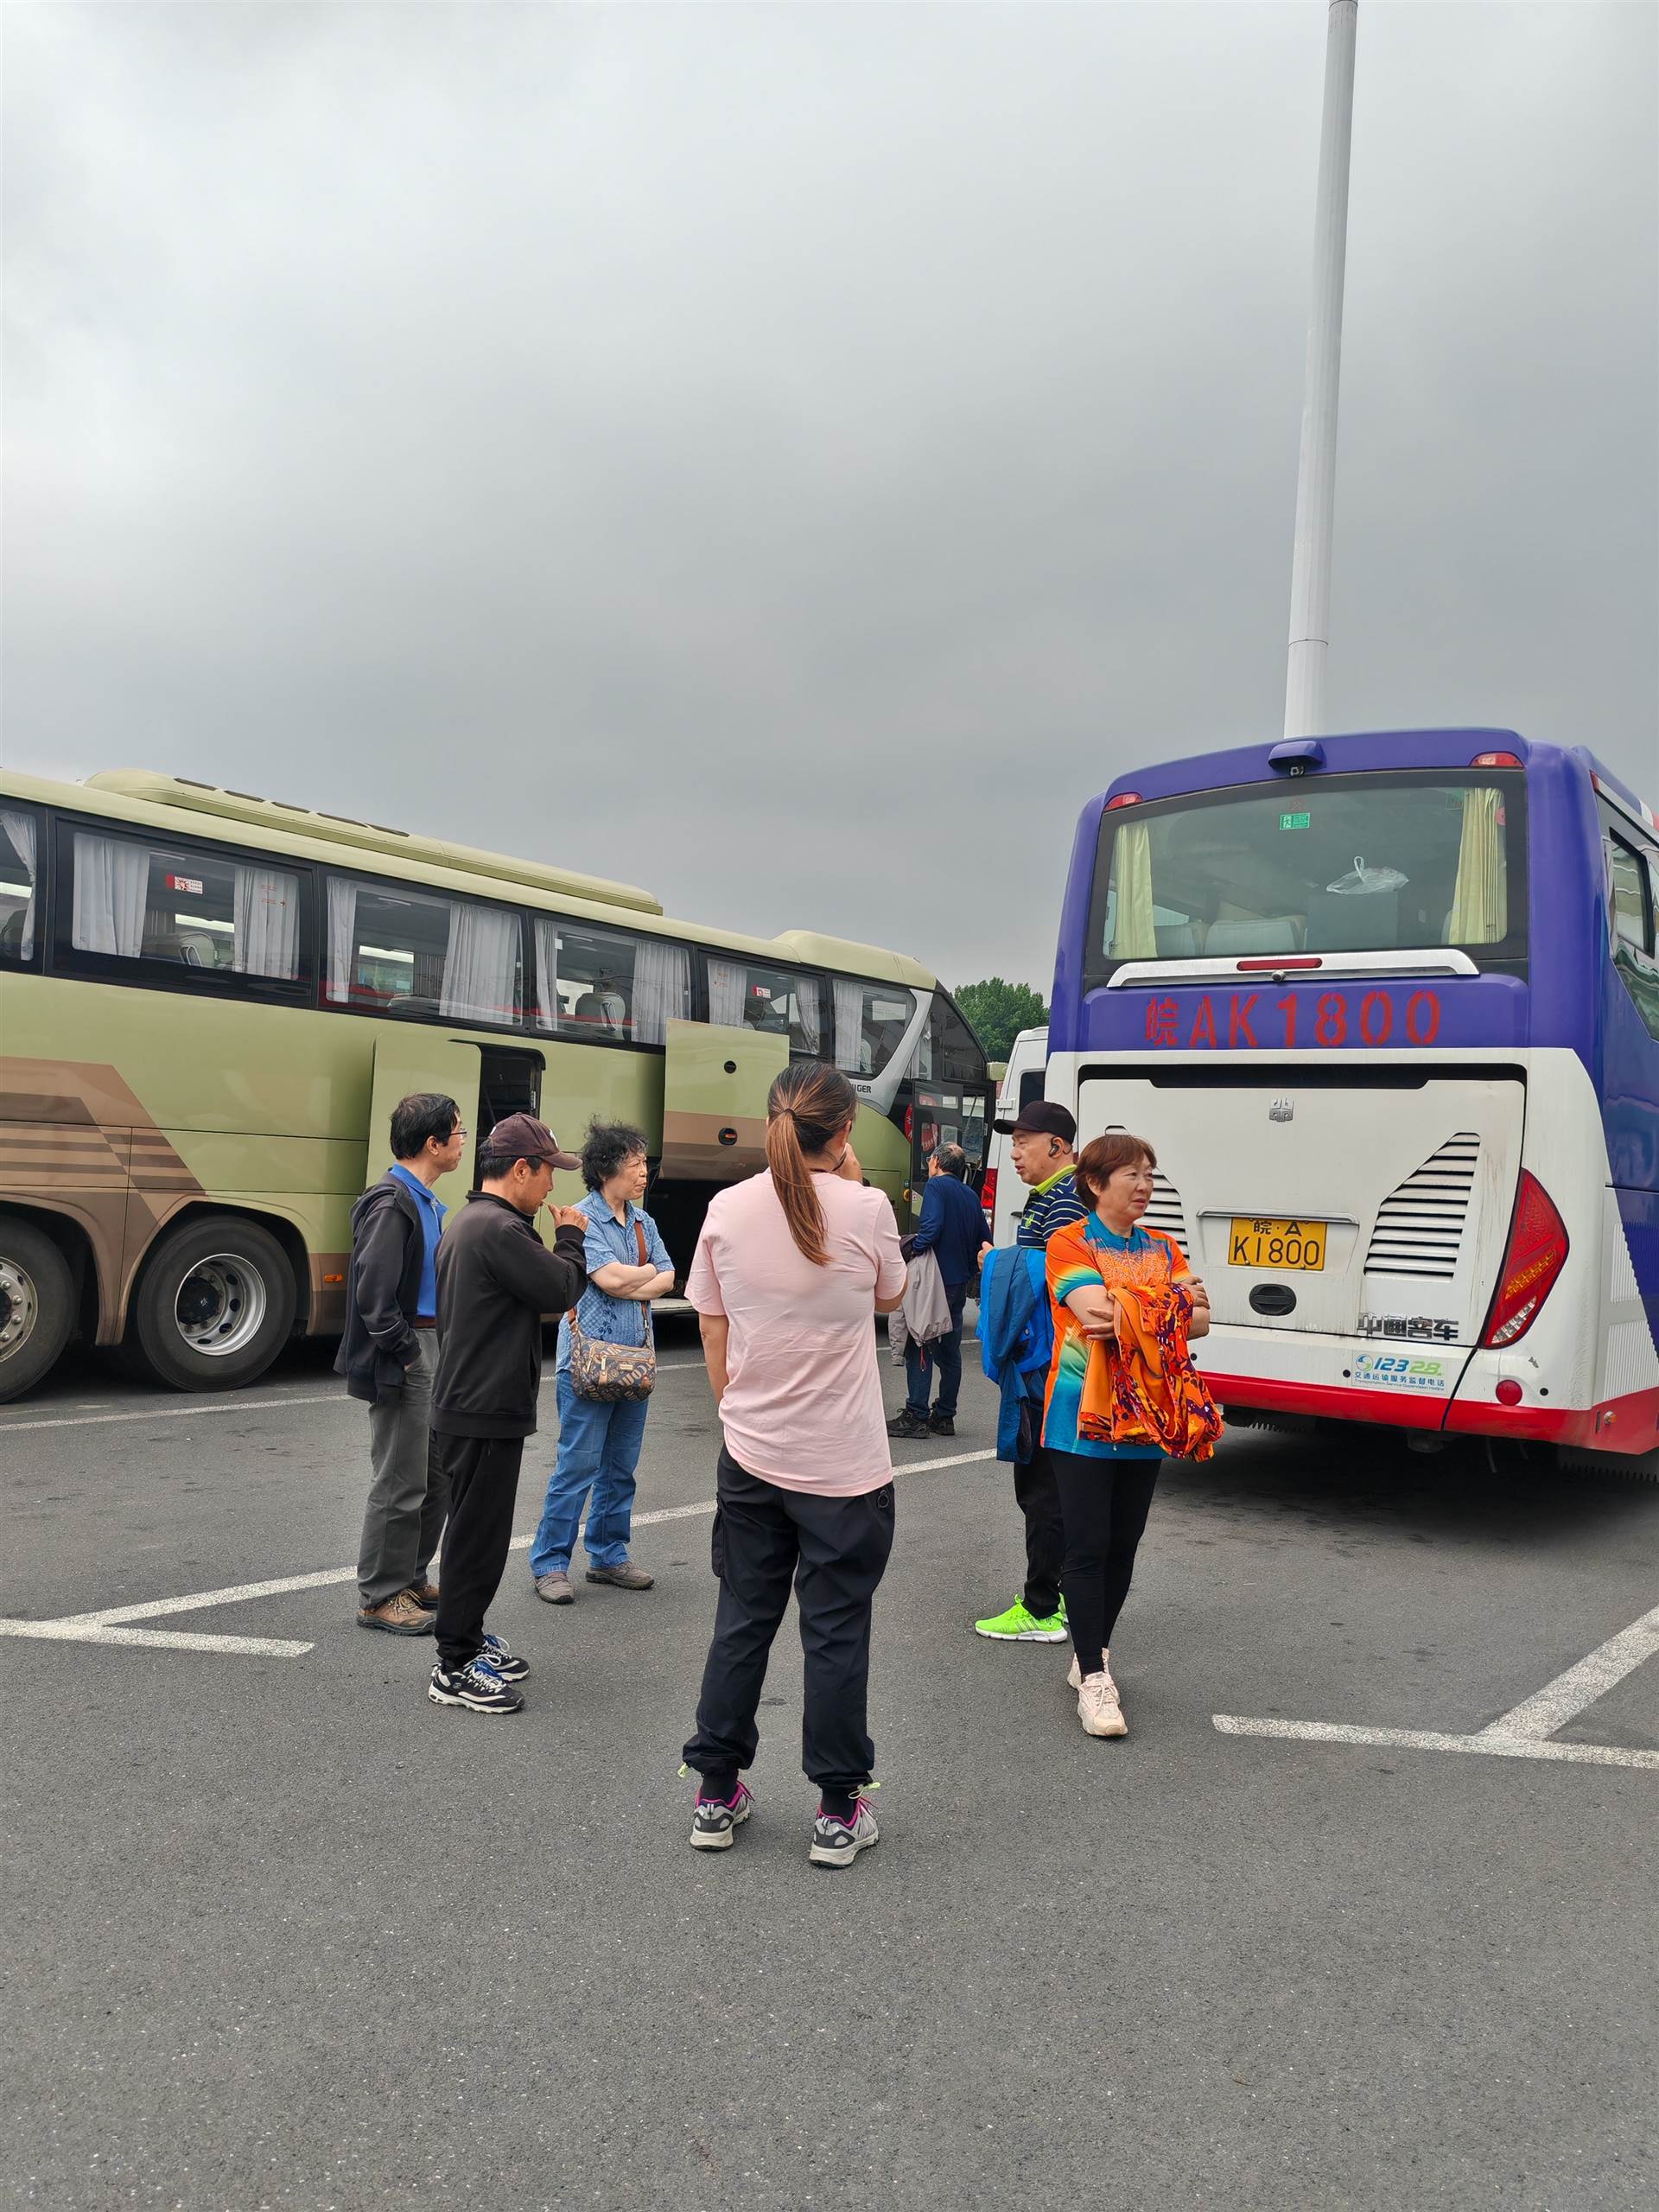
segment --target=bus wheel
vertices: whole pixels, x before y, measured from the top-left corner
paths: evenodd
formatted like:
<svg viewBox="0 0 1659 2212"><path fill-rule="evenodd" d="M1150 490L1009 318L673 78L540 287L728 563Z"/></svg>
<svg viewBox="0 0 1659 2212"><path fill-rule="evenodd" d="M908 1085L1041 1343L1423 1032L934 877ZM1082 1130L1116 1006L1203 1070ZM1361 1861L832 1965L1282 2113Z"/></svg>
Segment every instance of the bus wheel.
<svg viewBox="0 0 1659 2212"><path fill-rule="evenodd" d="M296 1290L289 1262L276 1238L257 1224L231 1216L188 1222L167 1239L147 1263L134 1300L130 1332L145 1362L160 1380L179 1389L202 1391L233 1389L251 1382L265 1370L289 1336L296 1308Z"/></svg>
<svg viewBox="0 0 1659 2212"><path fill-rule="evenodd" d="M57 1359L69 1337L77 1308L71 1267L58 1246L45 1233L22 1219L9 1216L0 1219L0 1402L16 1397L42 1378Z"/></svg>

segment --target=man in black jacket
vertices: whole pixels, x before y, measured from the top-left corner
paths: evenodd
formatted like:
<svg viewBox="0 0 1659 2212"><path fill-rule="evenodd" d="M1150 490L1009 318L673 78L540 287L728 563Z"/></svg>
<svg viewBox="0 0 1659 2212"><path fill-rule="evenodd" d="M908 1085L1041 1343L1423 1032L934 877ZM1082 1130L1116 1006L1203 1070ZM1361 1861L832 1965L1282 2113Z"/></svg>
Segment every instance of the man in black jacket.
<svg viewBox="0 0 1659 2212"><path fill-rule="evenodd" d="M401 1100L391 1116L391 1135L395 1164L354 1205L345 1330L334 1368L346 1377L347 1393L369 1403L372 1477L358 1562L359 1626L413 1637L432 1631L437 1593L426 1578L444 1523L447 1494L431 1446L429 1413L435 1362L435 1255L446 1210L433 1193L435 1182L458 1166L466 1138L454 1099L441 1094L414 1094Z"/></svg>
<svg viewBox="0 0 1659 2212"><path fill-rule="evenodd" d="M532 1116L519 1114L505 1117L491 1130L478 1159L480 1183L441 1242L437 1266L440 1352L431 1411L435 1446L449 1490L449 1517L435 1631L439 1655L428 1687L430 1701L489 1713L518 1712L524 1701L513 1685L525 1678L529 1666L485 1630L486 1615L505 1568L524 1441L535 1432L541 1370L543 1318L574 1308L588 1284L583 1256L588 1217L575 1208L554 1207L555 1249L550 1253L535 1230L534 1217L546 1199L554 1168L574 1169L580 1165Z"/></svg>

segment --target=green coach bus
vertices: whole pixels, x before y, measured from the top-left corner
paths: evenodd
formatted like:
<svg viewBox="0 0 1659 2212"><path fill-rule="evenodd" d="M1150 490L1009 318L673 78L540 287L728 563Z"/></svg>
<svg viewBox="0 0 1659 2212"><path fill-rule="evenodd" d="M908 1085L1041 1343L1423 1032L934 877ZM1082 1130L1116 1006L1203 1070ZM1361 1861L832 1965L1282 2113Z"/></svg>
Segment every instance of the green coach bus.
<svg viewBox="0 0 1659 2212"><path fill-rule="evenodd" d="M413 1090L454 1095L471 1136L461 1167L439 1193L453 1204L471 1185L478 1141L505 1114L535 1111L569 1143L594 1116L624 1117L645 1129L652 1144L652 1207L683 1278L712 1192L762 1166L766 1091L791 1055L833 1061L860 1091L859 1157L907 1221L929 1147L954 1138L982 1166L991 1089L982 1048L934 977L907 957L799 931L762 940L675 922L641 889L185 779L123 770L72 785L0 775L0 1401L41 1379L73 1337L112 1346L179 1389L226 1389L252 1382L289 1337L339 1332L354 1198L384 1161L391 1107Z"/></svg>

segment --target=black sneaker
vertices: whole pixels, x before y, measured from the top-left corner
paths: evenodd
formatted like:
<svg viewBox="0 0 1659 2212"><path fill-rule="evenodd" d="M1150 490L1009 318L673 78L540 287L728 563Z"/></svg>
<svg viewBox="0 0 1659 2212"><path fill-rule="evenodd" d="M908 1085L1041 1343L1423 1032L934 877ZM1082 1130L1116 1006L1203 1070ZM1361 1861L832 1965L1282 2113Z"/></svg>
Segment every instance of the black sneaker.
<svg viewBox="0 0 1659 2212"><path fill-rule="evenodd" d="M954 1417L934 1414L930 1416L927 1427L930 1435L944 1438L953 1438L956 1433Z"/></svg>
<svg viewBox="0 0 1659 2212"><path fill-rule="evenodd" d="M931 1433L926 1417L917 1416L906 1405L887 1421L887 1432L891 1438L915 1440L925 1437Z"/></svg>
<svg viewBox="0 0 1659 2212"><path fill-rule="evenodd" d="M435 1705L458 1706L474 1712L495 1714L514 1713L522 1710L525 1700L518 1691L509 1687L483 1658L476 1657L464 1668L450 1670L440 1663L433 1668L429 1684L429 1700Z"/></svg>
<svg viewBox="0 0 1659 2212"><path fill-rule="evenodd" d="M821 1806L815 1822L809 1856L810 1863L836 1867L849 1866L861 1851L874 1846L879 1840L879 1829L868 1801L860 1796L855 1801L851 1822L826 1814Z"/></svg>
<svg viewBox="0 0 1659 2212"><path fill-rule="evenodd" d="M512 1653L499 1636L486 1632L482 1647L478 1656L503 1681L511 1684L518 1683L527 1678L530 1669L527 1661Z"/></svg>
<svg viewBox="0 0 1659 2212"><path fill-rule="evenodd" d="M722 1850L733 1845L736 1827L750 1818L753 1800L748 1787L740 1781L730 1801L697 1798L690 1840L693 1847L706 1850Z"/></svg>

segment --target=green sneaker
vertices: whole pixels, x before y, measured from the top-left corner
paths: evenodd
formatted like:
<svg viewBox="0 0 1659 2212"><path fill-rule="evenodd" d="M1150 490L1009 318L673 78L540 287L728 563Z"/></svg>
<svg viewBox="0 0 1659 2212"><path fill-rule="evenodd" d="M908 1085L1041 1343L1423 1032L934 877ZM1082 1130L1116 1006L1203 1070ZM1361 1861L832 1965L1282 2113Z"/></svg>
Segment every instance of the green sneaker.
<svg viewBox="0 0 1659 2212"><path fill-rule="evenodd" d="M1033 1614L1021 1599L1018 1599L1002 1614L974 1622L975 1633L995 1640L1028 1641L1049 1643L1065 1642L1069 1634L1063 1602L1054 1613L1041 1619Z"/></svg>

